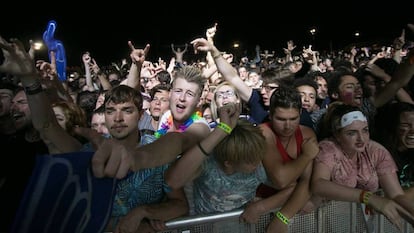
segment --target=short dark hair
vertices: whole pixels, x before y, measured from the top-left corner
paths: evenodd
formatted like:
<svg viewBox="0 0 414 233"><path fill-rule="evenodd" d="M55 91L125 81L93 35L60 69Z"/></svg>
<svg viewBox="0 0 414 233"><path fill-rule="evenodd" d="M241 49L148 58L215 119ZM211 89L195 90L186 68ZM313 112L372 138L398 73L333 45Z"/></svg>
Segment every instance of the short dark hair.
<svg viewBox="0 0 414 233"><path fill-rule="evenodd" d="M270 116L274 114L274 110L279 107L284 108L295 108L299 110L300 111L302 107L301 98L301 96L297 90L291 86L285 85L280 85L273 93L270 100L270 104L269 108L270 112Z"/></svg>
<svg viewBox="0 0 414 233"><path fill-rule="evenodd" d="M314 88L316 93L317 93L318 87L317 83L312 79L310 78L299 78L295 79L293 84L294 88L296 88L300 86L310 86Z"/></svg>

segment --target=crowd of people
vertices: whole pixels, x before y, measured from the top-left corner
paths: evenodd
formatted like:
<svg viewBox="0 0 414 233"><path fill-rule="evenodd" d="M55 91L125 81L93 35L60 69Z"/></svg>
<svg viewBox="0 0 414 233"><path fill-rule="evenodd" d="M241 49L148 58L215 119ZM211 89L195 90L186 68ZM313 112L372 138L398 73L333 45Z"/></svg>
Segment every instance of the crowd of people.
<svg viewBox="0 0 414 233"><path fill-rule="evenodd" d="M12 225L26 186L35 164L36 155L69 153L83 151L94 151L91 167L96 177L115 177L119 180L113 202L111 216L105 231L122 232L156 232L166 229L165 222L181 216L223 212L244 208L239 220L246 223L256 223L263 214L276 210L274 217L266 228L266 232L288 232L290 221L295 215L312 212L326 201L333 200L363 203L369 213L381 213L398 228L402 228L402 220L414 224L414 125L414 51L404 32L388 44L323 53L312 50L312 46L299 49L293 41L288 41L282 57L256 47L256 56L252 58L244 57L237 62L232 54L222 52L213 44L217 28L216 24L206 30L205 37L192 40L182 50L171 44L173 57L168 62L147 60L150 44L138 49L129 40L130 55L119 65L106 66L98 64L89 52L82 54L82 70L69 73L65 81L58 80L55 53L50 51L51 62L35 60L33 47L26 49L18 39L7 40L0 37L0 45L4 58L0 71L3 75L0 85L0 144L4 151L13 151L12 155L2 157L0 172L0 232L8 232ZM197 61L186 60L186 52L191 46L199 57ZM414 25L408 24L408 28L414 35Z"/></svg>

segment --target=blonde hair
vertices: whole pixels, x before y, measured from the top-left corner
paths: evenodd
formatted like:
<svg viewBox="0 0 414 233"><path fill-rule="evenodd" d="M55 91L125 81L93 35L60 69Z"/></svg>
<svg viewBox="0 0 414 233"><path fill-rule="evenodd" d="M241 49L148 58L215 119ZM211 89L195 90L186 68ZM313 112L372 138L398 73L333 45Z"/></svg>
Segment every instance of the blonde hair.
<svg viewBox="0 0 414 233"><path fill-rule="evenodd" d="M201 70L199 68L192 66L182 66L184 67L178 69L176 73L174 73L174 77L172 83L174 87L174 85L175 81L179 78L181 78L187 81L188 82L196 83L198 85L199 89L197 93L198 96L200 97L206 81L206 79L202 74Z"/></svg>
<svg viewBox="0 0 414 233"><path fill-rule="evenodd" d="M256 163L263 160L266 150L266 144L265 139L260 128L245 120L239 120L236 126L232 131L230 135L225 138L215 147L214 151L215 157L218 162L223 165L225 161L234 162L232 163L241 164L245 163L250 164Z"/></svg>

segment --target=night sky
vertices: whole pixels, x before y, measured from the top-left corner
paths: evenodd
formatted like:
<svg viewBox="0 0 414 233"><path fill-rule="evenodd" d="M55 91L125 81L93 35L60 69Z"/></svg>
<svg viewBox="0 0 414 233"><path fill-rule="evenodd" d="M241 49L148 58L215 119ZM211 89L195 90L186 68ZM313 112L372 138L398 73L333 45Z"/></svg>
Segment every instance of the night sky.
<svg viewBox="0 0 414 233"><path fill-rule="evenodd" d="M288 40L292 39L299 48L313 43L315 50L323 50L343 48L351 43L361 43L375 41L384 41L388 43L400 35L407 23L414 23L414 15L406 3L400 4L396 1L392 1L393 7L401 5L401 9L389 12L388 6L362 7L351 1L344 3L335 2L335 8L328 10L319 10L317 4L300 5L297 1L289 1L293 6L286 3L274 2L278 7L261 4L250 6L246 4L225 8L218 3L201 1L195 5L164 5L160 2L144 3L121 3L107 4L103 2L83 9L82 5L58 3L61 10L48 10L44 6L30 14L17 13L6 16L0 22L0 34L5 40L15 36L27 44L29 39L40 40L49 20L55 20L58 24L55 37L63 42L66 52L68 66L80 66L82 52L89 51L100 65L107 65L114 61L118 61L129 56L128 39L138 47L142 47L148 42L151 46L148 59L155 61L160 57L168 61L172 55L170 44L183 45L198 37L204 37L206 29L218 22L218 30L215 37L215 44L222 51L234 52L231 46L236 40L242 45L237 53L251 55L256 45L280 55ZM37 55L38 60L47 58L47 53L41 51ZM414 41L414 33L406 32L407 40ZM313 38L308 30L316 26L317 33ZM186 56L197 58L191 47ZM356 31L360 32L360 37L353 36ZM11 7L10 11L18 9ZM303 10L309 12L304 15Z"/></svg>

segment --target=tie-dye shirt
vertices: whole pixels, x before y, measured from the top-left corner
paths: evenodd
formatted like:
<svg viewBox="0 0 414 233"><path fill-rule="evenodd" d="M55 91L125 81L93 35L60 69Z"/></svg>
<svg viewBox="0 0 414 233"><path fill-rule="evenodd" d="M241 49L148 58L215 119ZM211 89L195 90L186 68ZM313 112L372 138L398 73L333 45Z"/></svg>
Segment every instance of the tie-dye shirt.
<svg viewBox="0 0 414 233"><path fill-rule="evenodd" d="M261 163L253 173L236 173L228 175L223 172L213 155L210 155L205 161L202 166L202 173L194 180L193 185L194 210L195 214L221 212L230 211L242 207L255 197L256 189L260 183L264 182L267 178L263 165Z"/></svg>

